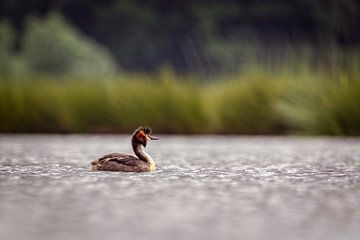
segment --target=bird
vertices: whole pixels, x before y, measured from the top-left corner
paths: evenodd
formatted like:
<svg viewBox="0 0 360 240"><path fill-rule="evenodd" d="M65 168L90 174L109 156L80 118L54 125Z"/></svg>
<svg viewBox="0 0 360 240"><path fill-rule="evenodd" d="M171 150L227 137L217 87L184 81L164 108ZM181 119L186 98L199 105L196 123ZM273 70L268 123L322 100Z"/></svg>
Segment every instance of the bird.
<svg viewBox="0 0 360 240"><path fill-rule="evenodd" d="M96 160L91 162L91 170L110 171L133 172L152 172L156 171L156 166L154 161L150 155L146 153L142 147L146 147L148 140L158 140L159 138L152 136L152 129L148 127L139 127L133 132L131 140L132 147L134 152L137 157L128 154L120 153L111 153L104 156Z"/></svg>

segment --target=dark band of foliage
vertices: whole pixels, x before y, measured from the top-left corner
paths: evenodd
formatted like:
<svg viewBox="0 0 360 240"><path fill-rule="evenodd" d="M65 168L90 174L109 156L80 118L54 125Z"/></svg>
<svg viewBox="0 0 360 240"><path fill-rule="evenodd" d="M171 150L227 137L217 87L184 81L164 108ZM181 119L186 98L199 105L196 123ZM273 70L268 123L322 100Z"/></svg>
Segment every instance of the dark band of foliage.
<svg viewBox="0 0 360 240"><path fill-rule="evenodd" d="M111 50L120 66L126 70L137 71L153 71L164 65L168 64L178 71L210 71L229 70L229 64L235 62L237 68L242 63L241 59L247 56L249 48L261 46L258 58L272 58L282 54L281 50L286 42L298 46L303 44L321 48L325 45L338 45L342 47L352 47L360 45L360 0L336 0L332 1L316 0L279 0L275 1L253 0L207 0L178 1L158 0L86 0L68 1L62 0L56 1L34 0L29 1L19 0L1 0L0 5L0 18L7 18L21 31L25 26L29 15L43 16L52 11L58 11L63 15L83 33L96 40ZM328 53L326 48L317 52L318 57L327 57ZM234 55L228 51L230 45L238 53Z"/></svg>

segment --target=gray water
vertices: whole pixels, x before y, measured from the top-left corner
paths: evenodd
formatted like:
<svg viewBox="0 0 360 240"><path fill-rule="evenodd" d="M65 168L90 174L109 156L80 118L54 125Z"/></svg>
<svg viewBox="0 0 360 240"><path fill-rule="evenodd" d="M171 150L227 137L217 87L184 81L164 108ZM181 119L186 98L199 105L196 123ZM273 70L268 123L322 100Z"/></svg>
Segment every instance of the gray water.
<svg viewBox="0 0 360 240"><path fill-rule="evenodd" d="M88 167L90 161L104 154L112 152L131 152L128 135L0 135L0 239L50 239L54 240L67 239L148 239L233 239L251 240L256 239L301 239L360 240L360 139L303 138L285 137L161 136L161 140L148 144L147 151L157 161L158 170L154 173L91 172Z"/></svg>

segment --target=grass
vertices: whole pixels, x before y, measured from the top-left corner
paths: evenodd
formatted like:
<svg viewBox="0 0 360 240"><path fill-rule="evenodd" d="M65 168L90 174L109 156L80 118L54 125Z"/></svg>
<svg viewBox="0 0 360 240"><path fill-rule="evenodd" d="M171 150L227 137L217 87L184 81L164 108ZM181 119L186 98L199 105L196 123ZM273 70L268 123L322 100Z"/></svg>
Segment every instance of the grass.
<svg viewBox="0 0 360 240"><path fill-rule="evenodd" d="M204 133L245 134L290 134L337 135L360 135L360 74L353 72L343 73L336 76L323 73L302 72L298 73L282 71L277 72L253 71L240 75L226 76L206 84L191 76L179 77L169 70L151 76L138 74L80 79L73 77L66 79L54 79L49 77L31 76L20 79L0 79L0 132L30 132L99 133L128 133L140 125L151 126L157 133L172 133L191 134Z"/></svg>
<svg viewBox="0 0 360 240"><path fill-rule="evenodd" d="M148 125L162 133L199 133L206 120L204 114L199 88L196 83L186 83L166 78L162 78L155 80L142 76L132 76L127 78L111 79L68 79L64 81L42 78L15 80L1 80L0 85L0 132L128 132L140 125Z"/></svg>
<svg viewBox="0 0 360 240"><path fill-rule="evenodd" d="M360 77L341 75L333 79L328 79L320 78L315 81L314 79L305 81L301 86L294 87L293 91L285 93L283 98L278 105L279 112L286 120L288 124L288 128L298 133L317 135L360 136Z"/></svg>
<svg viewBox="0 0 360 240"><path fill-rule="evenodd" d="M209 119L212 123L210 129L214 129L216 133L233 134L277 134L282 133L281 120L278 115L275 107L276 103L279 99L279 86L277 82L271 79L263 79L264 76L245 76L232 77L210 87L207 94L207 102L211 104L208 107L212 117Z"/></svg>

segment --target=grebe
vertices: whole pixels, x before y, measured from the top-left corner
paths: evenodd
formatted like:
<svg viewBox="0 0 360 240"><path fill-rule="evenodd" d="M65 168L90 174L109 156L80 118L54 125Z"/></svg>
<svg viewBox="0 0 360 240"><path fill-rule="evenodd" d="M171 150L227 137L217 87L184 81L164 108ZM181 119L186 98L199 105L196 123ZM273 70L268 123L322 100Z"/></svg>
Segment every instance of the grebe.
<svg viewBox="0 0 360 240"><path fill-rule="evenodd" d="M151 128L138 127L134 132L131 139L132 147L134 152L137 157L131 155L120 153L114 153L108 154L92 162L91 163L91 170L113 171L134 172L155 172L156 168L154 160L144 151L141 145L146 146L148 140L158 140L158 137L151 136L152 131Z"/></svg>

